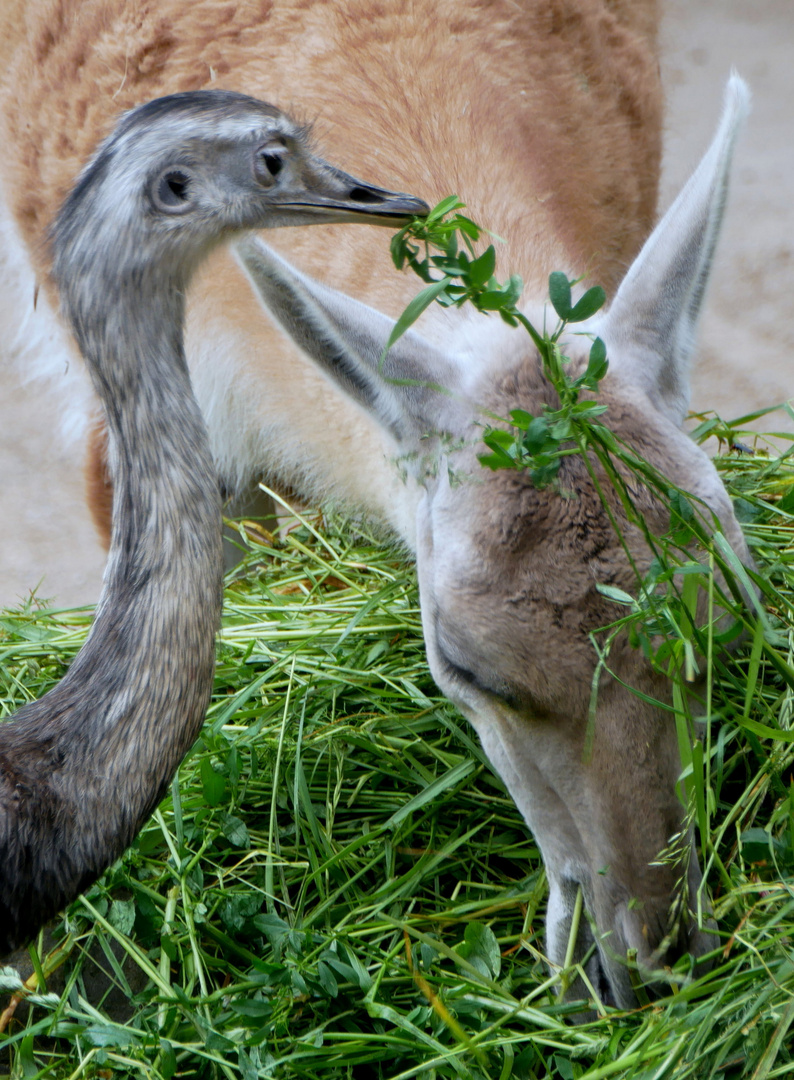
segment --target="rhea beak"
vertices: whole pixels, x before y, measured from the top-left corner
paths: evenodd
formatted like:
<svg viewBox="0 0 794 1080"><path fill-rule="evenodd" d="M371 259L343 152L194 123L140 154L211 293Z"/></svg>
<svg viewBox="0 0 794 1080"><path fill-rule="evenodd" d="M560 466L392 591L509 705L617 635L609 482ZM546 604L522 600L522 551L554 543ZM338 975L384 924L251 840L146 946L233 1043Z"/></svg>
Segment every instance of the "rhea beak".
<svg viewBox="0 0 794 1080"><path fill-rule="evenodd" d="M318 223L332 223L353 222L399 227L415 216L424 217L429 213L429 206L423 200L408 194L386 190L361 181L315 157L310 165L306 164L302 170L300 180L278 195L274 194L274 201L280 208L309 218Z"/></svg>

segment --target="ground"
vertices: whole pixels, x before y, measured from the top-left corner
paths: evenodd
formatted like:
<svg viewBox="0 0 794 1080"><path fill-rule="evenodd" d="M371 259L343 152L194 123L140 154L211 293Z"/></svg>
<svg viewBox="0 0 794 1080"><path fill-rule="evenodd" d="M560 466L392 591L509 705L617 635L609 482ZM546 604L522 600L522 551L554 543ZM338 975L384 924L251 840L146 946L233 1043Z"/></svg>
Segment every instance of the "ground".
<svg viewBox="0 0 794 1080"><path fill-rule="evenodd" d="M699 409L715 408L727 418L780 402L794 394L794 148L790 103L794 95L794 65L790 48L794 38L794 4L781 0L663 0L662 68L668 96L665 161L660 208L666 207L699 159L718 118L723 85L733 66L749 81L754 95L753 113L739 144L726 221L700 331L692 404ZM100 591L104 557L82 499L82 445L65 446L58 436L57 401L44 397L35 387L19 385L19 374L0 362L0 487L5 506L5 526L0 543L0 606L16 604L33 589L65 606L95 602ZM794 426L770 417L767 428Z"/></svg>

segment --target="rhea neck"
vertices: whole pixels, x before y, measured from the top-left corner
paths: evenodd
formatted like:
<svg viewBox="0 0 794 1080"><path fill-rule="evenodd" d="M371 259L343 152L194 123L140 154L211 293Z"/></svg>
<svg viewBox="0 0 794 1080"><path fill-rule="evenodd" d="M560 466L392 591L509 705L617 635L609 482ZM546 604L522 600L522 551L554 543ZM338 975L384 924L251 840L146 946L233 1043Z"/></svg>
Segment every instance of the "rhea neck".
<svg viewBox="0 0 794 1080"><path fill-rule="evenodd" d="M189 276L173 259L155 258L143 263L138 251L133 271L108 266L98 273L96 263L67 257L60 264L78 263L72 275L59 274L62 304L105 410L109 435L109 463L114 485L112 533L104 586L87 644L72 666L68 678L80 680L90 671L102 681L115 681L115 673L102 666L100 652L112 636L115 665L127 663L148 675L134 687L139 702L150 683L166 679L177 694L180 683L196 678L196 665L207 669L211 686L214 640L220 613L222 571L220 497L205 426L191 388L183 343L185 293ZM197 712L183 738L194 739L207 701L196 702ZM152 655L151 636L160 637L159 656ZM172 750L182 754L188 747L179 738ZM106 262L113 252L102 248Z"/></svg>
<svg viewBox="0 0 794 1080"><path fill-rule="evenodd" d="M75 229L76 245L56 225L56 274L65 311L106 411L115 488L111 548L103 591L88 639L61 682L43 698L22 708L12 722L0 727L0 955L11 949L91 883L124 849L163 796L178 765L200 732L213 685L215 633L220 615L222 572L219 492L203 421L192 393L182 342L185 276L164 272L160 259L136 260L136 273L101 271L96 262L120 254L109 243L87 243L85 230ZM93 220L89 214L79 225L87 228Z"/></svg>
<svg viewBox="0 0 794 1080"><path fill-rule="evenodd" d="M183 345L185 295L190 275L174 260L161 259L139 269L104 274L100 284L75 278L62 288L63 305L105 411L109 435L110 467L114 484L113 522L107 581L109 587L118 574L130 579L154 573L160 578L173 579L175 574L192 574L184 559L196 558L196 531L208 541L200 547L205 573L211 572L206 564L220 551L219 494L205 426L192 391Z"/></svg>

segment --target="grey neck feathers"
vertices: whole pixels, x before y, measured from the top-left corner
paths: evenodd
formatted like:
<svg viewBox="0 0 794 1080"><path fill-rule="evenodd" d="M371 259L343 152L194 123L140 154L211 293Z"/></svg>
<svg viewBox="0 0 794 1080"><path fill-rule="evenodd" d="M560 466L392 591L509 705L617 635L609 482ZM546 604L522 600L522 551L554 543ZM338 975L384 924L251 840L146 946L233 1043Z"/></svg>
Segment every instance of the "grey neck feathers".
<svg viewBox="0 0 794 1080"><path fill-rule="evenodd" d="M94 880L124 849L163 796L179 763L199 733L214 680L214 635L219 621L222 577L219 494L204 424L192 393L182 345L184 294L174 283L110 283L96 304L99 316L77 301L76 289L64 287L64 307L107 413L115 491L112 538L103 591L88 640L59 686L0 726L0 956L12 949Z"/></svg>

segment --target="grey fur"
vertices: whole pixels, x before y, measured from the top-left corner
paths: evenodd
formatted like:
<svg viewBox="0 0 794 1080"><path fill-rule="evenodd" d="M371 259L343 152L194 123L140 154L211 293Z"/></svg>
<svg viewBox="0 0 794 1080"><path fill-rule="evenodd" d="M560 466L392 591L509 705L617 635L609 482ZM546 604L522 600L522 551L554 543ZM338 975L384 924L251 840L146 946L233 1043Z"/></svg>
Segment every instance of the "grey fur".
<svg viewBox="0 0 794 1080"><path fill-rule="evenodd" d="M128 113L79 178L53 226L54 276L67 318L107 414L115 490L112 540L104 588L88 640L59 686L0 726L0 956L24 942L49 918L87 887L127 846L165 792L181 760L200 730L213 683L215 634L220 615L222 582L220 498L205 427L193 396L183 348L184 297L195 267L214 245L244 229L347 220L393 223L427 209L422 201L362 184L311 154L305 131L275 108L239 94L207 91L162 98ZM271 153L272 173L262 169L261 153Z"/></svg>

